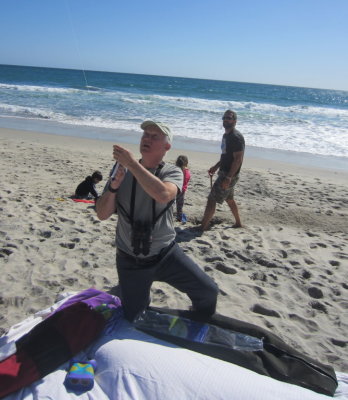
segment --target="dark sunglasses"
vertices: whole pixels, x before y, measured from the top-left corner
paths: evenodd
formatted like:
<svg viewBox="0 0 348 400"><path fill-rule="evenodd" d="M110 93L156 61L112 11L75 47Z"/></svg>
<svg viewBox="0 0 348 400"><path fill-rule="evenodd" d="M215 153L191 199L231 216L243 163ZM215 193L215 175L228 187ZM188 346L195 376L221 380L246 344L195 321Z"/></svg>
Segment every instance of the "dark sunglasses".
<svg viewBox="0 0 348 400"><path fill-rule="evenodd" d="M222 120L234 120L234 118L232 117L228 117L224 116L223 115Z"/></svg>

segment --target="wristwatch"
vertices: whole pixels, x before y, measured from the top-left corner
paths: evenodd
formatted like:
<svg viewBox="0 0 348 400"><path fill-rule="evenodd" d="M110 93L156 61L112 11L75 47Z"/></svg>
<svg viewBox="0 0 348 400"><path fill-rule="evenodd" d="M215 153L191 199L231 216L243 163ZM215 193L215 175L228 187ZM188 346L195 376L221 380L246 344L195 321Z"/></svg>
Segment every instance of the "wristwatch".
<svg viewBox="0 0 348 400"><path fill-rule="evenodd" d="M111 192L112 193L116 193L118 190L118 188L115 189L111 187L110 182L107 189L107 190Z"/></svg>

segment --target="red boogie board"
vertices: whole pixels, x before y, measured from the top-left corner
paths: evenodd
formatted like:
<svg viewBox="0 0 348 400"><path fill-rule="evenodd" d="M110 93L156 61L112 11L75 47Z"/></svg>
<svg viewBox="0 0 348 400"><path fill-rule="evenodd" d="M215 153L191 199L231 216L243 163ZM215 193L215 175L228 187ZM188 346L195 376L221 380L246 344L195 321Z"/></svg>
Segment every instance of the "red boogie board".
<svg viewBox="0 0 348 400"><path fill-rule="evenodd" d="M75 202L90 203L95 204L95 200L79 199L71 199Z"/></svg>

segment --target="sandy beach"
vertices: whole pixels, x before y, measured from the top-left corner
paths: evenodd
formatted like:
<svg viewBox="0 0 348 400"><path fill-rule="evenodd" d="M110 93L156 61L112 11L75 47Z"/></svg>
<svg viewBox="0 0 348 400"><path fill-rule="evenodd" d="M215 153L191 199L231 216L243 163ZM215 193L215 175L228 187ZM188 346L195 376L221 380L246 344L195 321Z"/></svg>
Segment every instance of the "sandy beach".
<svg viewBox="0 0 348 400"><path fill-rule="evenodd" d="M218 207L210 230L201 235L191 229L202 217L210 185L207 171L219 158L218 154L171 150L165 161L174 162L178 154L188 155L192 175L184 209L189 221L184 225L177 223L177 240L185 251L216 281L220 289L217 311L221 314L253 323L272 331L295 348L322 362L332 365L337 371L348 372L348 284L347 277L348 255L348 172L312 168L246 157L235 193L244 228L232 229L233 221L227 204ZM112 164L112 143L100 141L6 129L0 129L0 164L2 175L0 186L0 333L5 334L9 327L35 312L52 304L59 293L79 291L91 287L110 292L117 284L114 239L117 216L101 223L90 204L76 203L69 199L78 183L95 170L101 170L105 179L96 187L101 192ZM190 304L185 295L162 283L155 283L152 290L152 305L186 309ZM137 154L137 146L125 145Z"/></svg>

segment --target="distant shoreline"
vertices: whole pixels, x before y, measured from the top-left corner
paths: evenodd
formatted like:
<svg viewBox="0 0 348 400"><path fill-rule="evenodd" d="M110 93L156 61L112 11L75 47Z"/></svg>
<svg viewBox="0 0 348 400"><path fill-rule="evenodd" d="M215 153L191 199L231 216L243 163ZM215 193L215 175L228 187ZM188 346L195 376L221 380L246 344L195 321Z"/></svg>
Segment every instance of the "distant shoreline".
<svg viewBox="0 0 348 400"><path fill-rule="evenodd" d="M137 132L96 127L67 125L51 121L31 120L23 118L12 118L0 117L0 129L10 129L22 131L35 132L59 136L64 136L95 140L105 142L111 142L118 141L122 143L135 144L139 143L141 131ZM308 153L303 153L277 149L270 149L252 146L247 145L245 155L246 160L250 158L266 161L285 163L299 167L329 170L340 172L348 172L348 158L319 155ZM210 153L214 154L218 157L220 150L220 143L215 141L205 141L177 136L174 138L173 149L182 152L187 151L191 152Z"/></svg>
<svg viewBox="0 0 348 400"><path fill-rule="evenodd" d="M113 74L136 75L140 75L154 77L160 77L178 79L188 79L200 81L207 81L230 82L239 84L267 85L265 86L279 86L284 87L305 89L318 90L324 90L342 92L348 92L348 87L347 89L327 87L316 87L312 86L291 84L279 83L261 82L232 80L213 77L205 77L185 76L181 76L153 73L133 72L117 71L107 70L85 69L79 68L38 65L14 64L1 64L0 62L0 66L10 67L46 69L66 70L70 71L74 71L89 73L108 73Z"/></svg>

